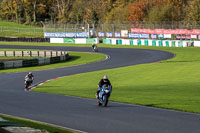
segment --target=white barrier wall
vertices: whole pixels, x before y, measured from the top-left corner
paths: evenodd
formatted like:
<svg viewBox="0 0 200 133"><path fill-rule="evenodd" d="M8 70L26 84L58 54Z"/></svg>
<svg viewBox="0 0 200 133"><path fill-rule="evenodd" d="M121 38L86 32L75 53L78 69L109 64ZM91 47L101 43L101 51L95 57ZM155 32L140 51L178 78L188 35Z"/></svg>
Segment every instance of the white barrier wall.
<svg viewBox="0 0 200 133"><path fill-rule="evenodd" d="M50 43L64 43L64 38L50 38Z"/></svg>
<svg viewBox="0 0 200 133"><path fill-rule="evenodd" d="M50 38L50 43L63 43L78 44L98 44L99 42L99 38Z"/></svg>
<svg viewBox="0 0 200 133"><path fill-rule="evenodd" d="M131 39L113 38L103 38L103 43L107 44L118 45L135 45L156 46L173 47L186 47L191 45L187 45L190 43L195 47L200 47L200 41L181 40L162 40L144 39ZM90 44L95 43L95 44L99 43L99 39L97 38L50 38L50 43L66 43L83 44Z"/></svg>
<svg viewBox="0 0 200 133"><path fill-rule="evenodd" d="M75 39L75 44L86 44L86 39L84 38L79 38Z"/></svg>
<svg viewBox="0 0 200 133"><path fill-rule="evenodd" d="M196 47L200 47L200 41L194 41L194 46Z"/></svg>
<svg viewBox="0 0 200 133"><path fill-rule="evenodd" d="M160 40L144 39L129 39L113 38L104 38L103 41L104 44L121 45L135 45L156 46L173 47L186 47L191 46L200 47L200 41L196 41L184 40Z"/></svg>

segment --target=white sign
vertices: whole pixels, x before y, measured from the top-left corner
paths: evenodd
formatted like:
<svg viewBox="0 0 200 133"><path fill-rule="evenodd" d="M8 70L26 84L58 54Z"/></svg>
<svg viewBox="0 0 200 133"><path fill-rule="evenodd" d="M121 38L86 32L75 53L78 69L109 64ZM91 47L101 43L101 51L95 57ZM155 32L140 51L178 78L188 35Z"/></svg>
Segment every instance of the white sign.
<svg viewBox="0 0 200 133"><path fill-rule="evenodd" d="M164 34L164 38L172 38L172 35L170 34Z"/></svg>
<svg viewBox="0 0 200 133"><path fill-rule="evenodd" d="M129 36L128 31L129 30L121 30L121 37L128 37Z"/></svg>
<svg viewBox="0 0 200 133"><path fill-rule="evenodd" d="M191 35L192 40L193 39L197 39L197 35Z"/></svg>

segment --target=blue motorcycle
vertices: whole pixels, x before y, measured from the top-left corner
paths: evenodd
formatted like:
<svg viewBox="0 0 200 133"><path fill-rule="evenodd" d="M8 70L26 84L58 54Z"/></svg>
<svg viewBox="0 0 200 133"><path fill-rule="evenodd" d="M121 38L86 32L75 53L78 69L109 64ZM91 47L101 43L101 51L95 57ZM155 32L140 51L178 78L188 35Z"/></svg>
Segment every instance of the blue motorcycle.
<svg viewBox="0 0 200 133"><path fill-rule="evenodd" d="M99 96L98 100L98 104L99 106L103 105L105 108L107 106L109 99L109 98L111 94L112 89L111 86L108 86L104 85L104 87L103 85L99 93L99 94L98 98Z"/></svg>

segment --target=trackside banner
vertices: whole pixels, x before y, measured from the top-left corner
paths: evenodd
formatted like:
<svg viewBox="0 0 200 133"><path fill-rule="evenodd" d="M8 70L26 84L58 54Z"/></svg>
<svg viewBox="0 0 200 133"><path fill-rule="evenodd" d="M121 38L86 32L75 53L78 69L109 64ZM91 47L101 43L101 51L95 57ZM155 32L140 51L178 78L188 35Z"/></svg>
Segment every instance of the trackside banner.
<svg viewBox="0 0 200 133"><path fill-rule="evenodd" d="M179 34L194 35L200 35L200 29L186 30L188 29L153 29L155 30L151 29L145 29L131 28L131 33L137 33L152 34Z"/></svg>
<svg viewBox="0 0 200 133"><path fill-rule="evenodd" d="M75 33L71 32L45 32L44 35L45 38L88 38L88 32L79 32Z"/></svg>
<svg viewBox="0 0 200 133"><path fill-rule="evenodd" d="M129 33L129 38L143 38L148 39L150 37L149 34L145 34L133 33Z"/></svg>

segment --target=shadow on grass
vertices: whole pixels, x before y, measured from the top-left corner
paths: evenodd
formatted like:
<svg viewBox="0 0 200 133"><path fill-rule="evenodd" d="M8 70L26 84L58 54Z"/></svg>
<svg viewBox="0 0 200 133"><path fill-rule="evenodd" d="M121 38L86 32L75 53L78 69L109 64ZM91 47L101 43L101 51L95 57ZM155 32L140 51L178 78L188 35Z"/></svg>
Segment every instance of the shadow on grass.
<svg viewBox="0 0 200 133"><path fill-rule="evenodd" d="M72 57L71 55L67 61L73 61L77 60L81 58L81 56L75 56L73 55Z"/></svg>
<svg viewBox="0 0 200 133"><path fill-rule="evenodd" d="M159 103L155 104L144 104L144 106L153 107L158 107L160 105L170 105L170 103Z"/></svg>

